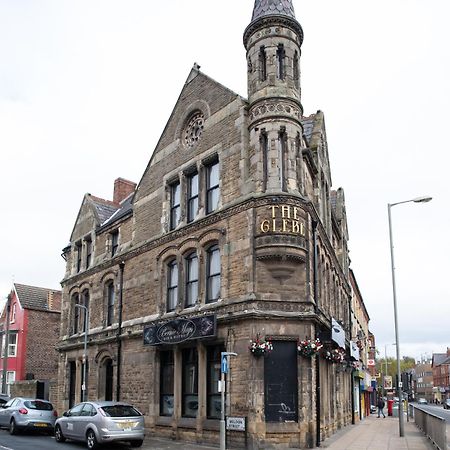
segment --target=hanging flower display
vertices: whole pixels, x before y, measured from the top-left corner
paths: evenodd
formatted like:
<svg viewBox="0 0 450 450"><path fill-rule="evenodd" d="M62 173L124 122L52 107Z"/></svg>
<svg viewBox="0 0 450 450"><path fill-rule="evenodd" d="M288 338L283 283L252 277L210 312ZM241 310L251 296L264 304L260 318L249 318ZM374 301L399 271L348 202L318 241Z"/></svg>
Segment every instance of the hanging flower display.
<svg viewBox="0 0 450 450"><path fill-rule="evenodd" d="M318 338L314 340L312 339L306 339L298 342L297 346L297 350L299 354L305 357L312 357L316 355L323 347L323 345L319 339Z"/></svg>
<svg viewBox="0 0 450 450"><path fill-rule="evenodd" d="M345 359L345 350L341 348L337 348L333 349L327 349L324 353L323 355L325 359L333 363L343 363Z"/></svg>
<svg viewBox="0 0 450 450"><path fill-rule="evenodd" d="M269 353L273 350L273 345L269 338L268 340L262 339L257 334L256 340L252 341L250 346L249 347L250 352L255 356L260 356L265 355Z"/></svg>

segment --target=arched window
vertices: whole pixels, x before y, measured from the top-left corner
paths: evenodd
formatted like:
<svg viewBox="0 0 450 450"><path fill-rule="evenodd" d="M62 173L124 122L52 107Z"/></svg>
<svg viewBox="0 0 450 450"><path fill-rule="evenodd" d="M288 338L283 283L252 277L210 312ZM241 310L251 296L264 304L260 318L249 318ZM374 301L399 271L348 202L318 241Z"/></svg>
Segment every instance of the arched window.
<svg viewBox="0 0 450 450"><path fill-rule="evenodd" d="M72 295L72 334L74 334L78 333L79 329L80 307L79 309L76 305L80 304L79 303L79 295L80 294L76 293Z"/></svg>
<svg viewBox="0 0 450 450"><path fill-rule="evenodd" d="M106 286L107 305L106 312L106 326L110 326L114 321L114 317L115 297L115 290L113 281L109 281Z"/></svg>
<svg viewBox="0 0 450 450"><path fill-rule="evenodd" d="M260 136L260 143L262 155L263 167L263 188L264 192L267 188L268 174L268 159L269 161L268 154L268 138L267 133L265 129L262 129Z"/></svg>
<svg viewBox="0 0 450 450"><path fill-rule="evenodd" d="M81 308L83 313L79 316L83 319L82 320L81 324L80 324L82 332L86 332L86 318L88 321L89 317L89 313L88 315L89 309L89 292L87 289L83 291L82 296L82 300L81 304L87 309ZM89 328L89 324L87 324L87 328Z"/></svg>
<svg viewBox="0 0 450 450"><path fill-rule="evenodd" d="M206 283L206 303L214 302L220 297L221 277L221 268L220 253L218 245L212 245L207 251Z"/></svg>
<svg viewBox="0 0 450 450"><path fill-rule="evenodd" d="M260 81L265 81L267 78L267 58L265 49L264 45L260 47L259 56L259 69Z"/></svg>
<svg viewBox="0 0 450 450"><path fill-rule="evenodd" d="M197 301L198 297L198 279L199 271L198 258L196 253L192 251L185 259L186 285L186 291L185 306L188 307L195 305Z"/></svg>
<svg viewBox="0 0 450 450"><path fill-rule="evenodd" d="M176 308L178 301L178 265L176 260L172 260L167 267L167 311L172 311Z"/></svg>

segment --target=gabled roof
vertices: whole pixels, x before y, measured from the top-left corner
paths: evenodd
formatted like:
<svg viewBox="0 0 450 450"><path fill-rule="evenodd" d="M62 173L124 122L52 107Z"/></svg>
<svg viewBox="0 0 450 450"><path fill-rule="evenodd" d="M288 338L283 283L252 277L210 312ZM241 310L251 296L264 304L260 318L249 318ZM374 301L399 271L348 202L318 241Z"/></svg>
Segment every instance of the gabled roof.
<svg viewBox="0 0 450 450"><path fill-rule="evenodd" d="M133 210L132 201L134 194L130 194L127 198L122 201L119 208L109 217L104 221L102 223L99 229L100 230L118 221L122 218L128 215Z"/></svg>
<svg viewBox="0 0 450 450"><path fill-rule="evenodd" d="M21 306L25 309L47 310L50 311L50 308L48 302L49 298L49 294L54 293L59 293L62 291L57 290L37 287L14 283L14 289Z"/></svg>
<svg viewBox="0 0 450 450"><path fill-rule="evenodd" d="M432 366L435 367L440 365L444 363L444 362L447 358L447 354L445 353L434 353L432 356Z"/></svg>
<svg viewBox="0 0 450 450"><path fill-rule="evenodd" d="M120 209L119 205L114 203L114 202L90 195L90 198L94 206L99 219L100 224L102 224L112 216L116 211Z"/></svg>

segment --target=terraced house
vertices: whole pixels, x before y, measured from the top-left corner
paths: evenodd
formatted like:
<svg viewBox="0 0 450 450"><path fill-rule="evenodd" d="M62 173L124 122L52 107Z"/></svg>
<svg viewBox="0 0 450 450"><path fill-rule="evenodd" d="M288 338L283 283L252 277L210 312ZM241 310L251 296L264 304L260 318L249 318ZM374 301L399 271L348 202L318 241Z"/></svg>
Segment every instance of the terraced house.
<svg viewBox="0 0 450 450"><path fill-rule="evenodd" d="M191 70L167 124L138 184L117 178L112 202L86 194L64 253L67 263L63 282L62 328L59 344L60 410L66 409L81 398L85 387L89 398L129 400L143 411L148 430L157 435L196 442L217 442L221 407L218 383L221 373L221 351L234 352L227 377L227 415L247 419L246 432L229 431L229 442L243 447L246 433L247 448L312 447L352 420L352 376L344 364L334 363L320 356L301 356L297 341L320 339L328 351L349 359L351 287L349 281L348 238L344 190L333 190L323 112L305 116L301 101L300 61L303 30L295 16L291 0L256 0L251 20L243 35L248 65L248 98L243 98L201 72L196 64ZM88 346L87 379L83 382L83 352L85 332ZM249 346L271 342L263 356L249 350Z"/></svg>

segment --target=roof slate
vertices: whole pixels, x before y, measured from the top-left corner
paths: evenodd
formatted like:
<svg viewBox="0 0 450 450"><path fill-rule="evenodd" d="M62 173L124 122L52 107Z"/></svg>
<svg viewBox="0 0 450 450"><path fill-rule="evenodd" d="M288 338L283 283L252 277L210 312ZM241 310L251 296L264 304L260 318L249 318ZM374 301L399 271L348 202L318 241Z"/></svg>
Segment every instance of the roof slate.
<svg viewBox="0 0 450 450"><path fill-rule="evenodd" d="M14 283L14 287L21 305L24 309L30 309L49 310L48 303L48 294L51 292L61 292L56 290L52 289L43 288Z"/></svg>
<svg viewBox="0 0 450 450"><path fill-rule="evenodd" d="M119 208L119 206L110 201L99 198L91 195L90 197L92 201L97 212L99 219L101 225L112 216Z"/></svg>
<svg viewBox="0 0 450 450"><path fill-rule="evenodd" d="M292 2L291 0L255 0L255 3L253 12L252 21L256 20L264 16L281 15L287 16L295 19L295 14Z"/></svg>
<svg viewBox="0 0 450 450"><path fill-rule="evenodd" d="M304 131L304 135L307 141L308 145L311 139L312 134L313 132L315 119L315 115L312 115L308 117L301 118L301 122L303 126Z"/></svg>

